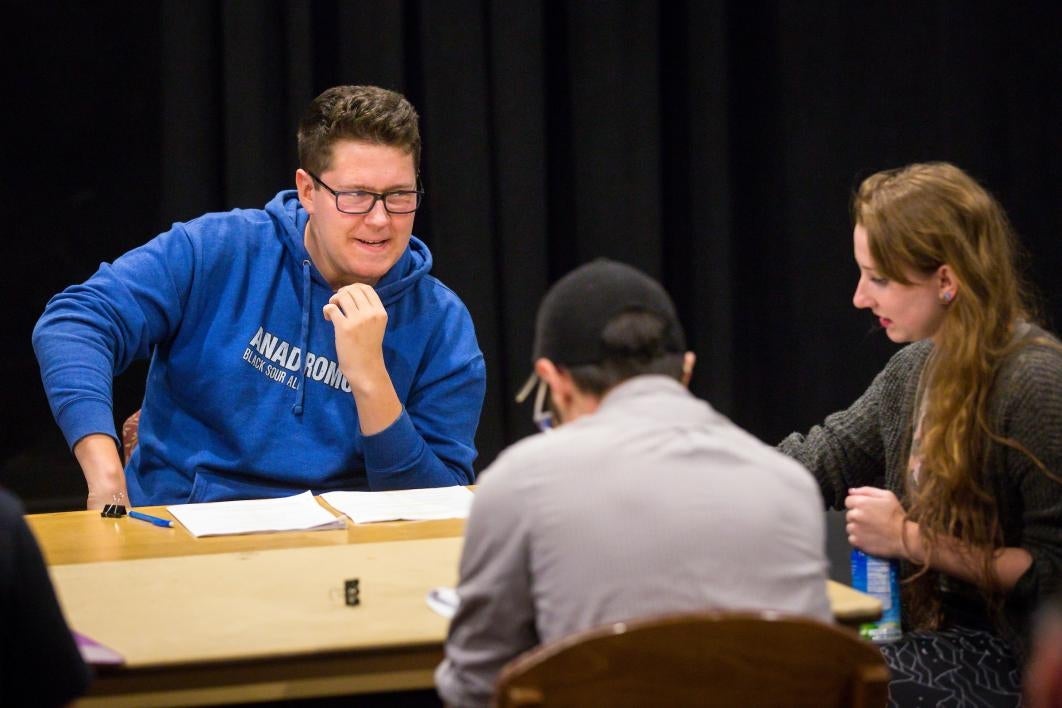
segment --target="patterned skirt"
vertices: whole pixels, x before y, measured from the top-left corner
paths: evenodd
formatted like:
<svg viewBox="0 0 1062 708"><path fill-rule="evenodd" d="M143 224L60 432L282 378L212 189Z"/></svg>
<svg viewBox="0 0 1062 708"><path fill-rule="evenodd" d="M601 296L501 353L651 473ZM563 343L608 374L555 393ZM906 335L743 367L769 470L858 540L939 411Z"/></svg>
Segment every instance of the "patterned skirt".
<svg viewBox="0 0 1062 708"><path fill-rule="evenodd" d="M952 708L982 707L987 708L1022 706L1021 671L1009 646L994 634L983 630L960 627L932 632L915 631L907 633L898 641L882 646L881 650L892 673L889 689L889 705L896 708L923 707Z"/></svg>

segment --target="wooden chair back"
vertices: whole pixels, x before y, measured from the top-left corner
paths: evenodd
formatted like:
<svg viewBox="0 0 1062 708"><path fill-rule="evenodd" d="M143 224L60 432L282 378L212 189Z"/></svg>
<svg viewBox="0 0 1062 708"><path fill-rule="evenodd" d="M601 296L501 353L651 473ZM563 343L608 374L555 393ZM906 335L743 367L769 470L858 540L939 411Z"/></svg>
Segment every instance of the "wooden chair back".
<svg viewBox="0 0 1062 708"><path fill-rule="evenodd" d="M869 708L886 705L889 671L877 647L859 638L855 631L806 618L770 613L710 612L667 616L614 624L582 632L527 652L505 666L495 687L494 704L504 708L535 706L737 706L792 708L796 706Z"/></svg>

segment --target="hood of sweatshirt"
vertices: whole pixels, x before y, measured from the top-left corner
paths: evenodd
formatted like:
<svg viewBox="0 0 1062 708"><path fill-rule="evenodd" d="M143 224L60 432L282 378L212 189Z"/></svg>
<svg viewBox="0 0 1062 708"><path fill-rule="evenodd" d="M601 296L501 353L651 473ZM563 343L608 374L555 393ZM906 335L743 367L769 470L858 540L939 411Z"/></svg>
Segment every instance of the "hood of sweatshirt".
<svg viewBox="0 0 1062 708"><path fill-rule="evenodd" d="M304 244L304 231L310 216L302 206L295 190L286 190L278 193L266 206L266 211L278 226L276 231L291 259L292 267L299 270L302 283L300 337L301 352L308 351L311 322L311 293L314 284L331 292L332 288L314 264ZM411 236L408 246L399 259L374 287L385 307L393 304L431 270L432 257L426 245L415 237ZM295 393L295 402L291 410L294 415L301 416L303 412L306 386L300 386Z"/></svg>

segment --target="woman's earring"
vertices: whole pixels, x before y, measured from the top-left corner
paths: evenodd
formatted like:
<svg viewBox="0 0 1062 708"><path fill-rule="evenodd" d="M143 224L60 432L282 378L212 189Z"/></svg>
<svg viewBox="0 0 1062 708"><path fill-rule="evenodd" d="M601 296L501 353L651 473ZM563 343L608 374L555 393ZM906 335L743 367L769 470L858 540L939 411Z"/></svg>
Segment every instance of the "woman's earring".
<svg viewBox="0 0 1062 708"><path fill-rule="evenodd" d="M943 305L948 305L952 302L953 298L953 293L949 291L946 291L942 293L940 298Z"/></svg>

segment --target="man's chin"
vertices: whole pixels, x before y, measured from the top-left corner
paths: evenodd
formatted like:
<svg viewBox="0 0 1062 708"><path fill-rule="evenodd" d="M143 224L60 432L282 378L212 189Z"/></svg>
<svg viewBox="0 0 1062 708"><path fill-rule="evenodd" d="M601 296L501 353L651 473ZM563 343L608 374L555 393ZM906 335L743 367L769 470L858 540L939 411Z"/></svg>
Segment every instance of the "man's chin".
<svg viewBox="0 0 1062 708"><path fill-rule="evenodd" d="M348 271L348 280L373 286L392 268L397 259L386 262L369 264L361 263Z"/></svg>

